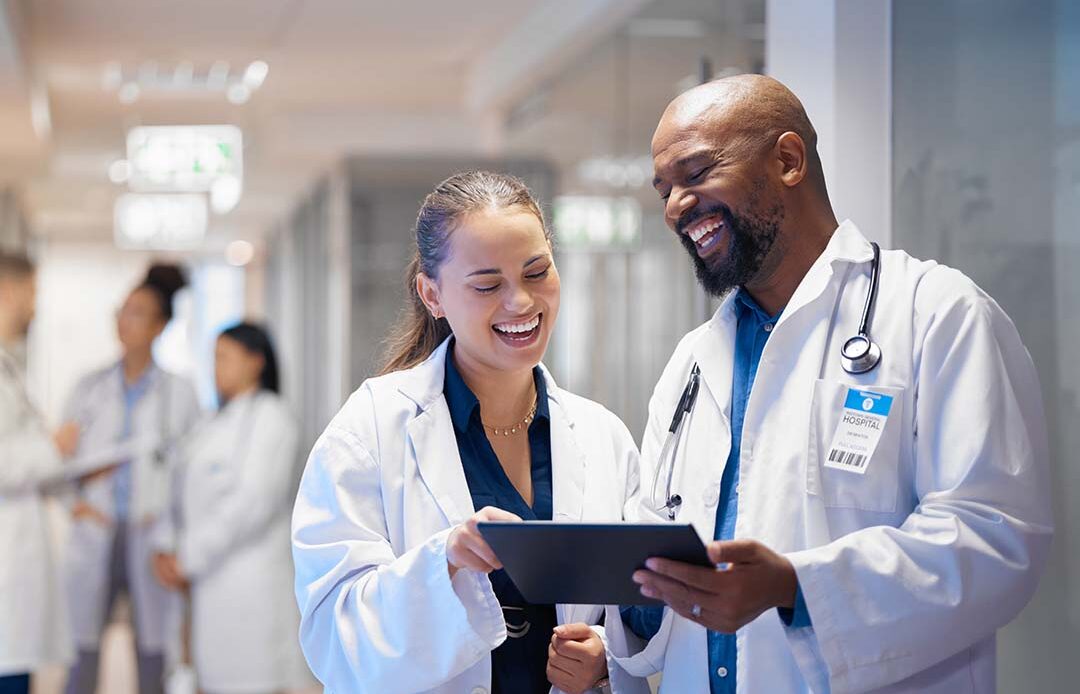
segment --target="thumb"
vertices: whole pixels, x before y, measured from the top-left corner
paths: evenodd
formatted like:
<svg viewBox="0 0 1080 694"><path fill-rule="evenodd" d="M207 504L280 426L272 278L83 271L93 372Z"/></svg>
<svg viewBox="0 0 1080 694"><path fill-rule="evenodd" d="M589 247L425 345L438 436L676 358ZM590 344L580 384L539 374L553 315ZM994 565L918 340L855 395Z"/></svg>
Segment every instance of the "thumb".
<svg viewBox="0 0 1080 694"><path fill-rule="evenodd" d="M554 630L555 635L564 640L581 640L586 639L592 635L593 631L588 625L581 622L556 626Z"/></svg>
<svg viewBox="0 0 1080 694"><path fill-rule="evenodd" d="M706 550L711 561L716 564L726 563L730 564L753 563L758 557L759 544L754 540L741 539L737 540L710 542Z"/></svg>

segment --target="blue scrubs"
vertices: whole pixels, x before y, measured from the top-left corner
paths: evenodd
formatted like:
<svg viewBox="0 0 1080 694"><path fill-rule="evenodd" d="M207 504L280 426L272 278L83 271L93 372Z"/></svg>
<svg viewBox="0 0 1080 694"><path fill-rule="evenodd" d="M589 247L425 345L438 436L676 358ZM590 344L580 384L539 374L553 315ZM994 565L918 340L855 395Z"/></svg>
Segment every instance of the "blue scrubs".
<svg viewBox="0 0 1080 694"><path fill-rule="evenodd" d="M538 402L535 417L528 430L534 503L528 505L506 475L485 434L478 400L466 384L453 362L453 343L446 358L444 395L450 411L464 471L474 506L478 510L486 506L493 506L513 513L525 520L552 520L552 490L550 424L546 387L540 368L533 369ZM503 569L489 575L496 596L503 609L508 635L507 640L492 652L492 691L497 694L528 693L546 694L551 687L546 674L548 648L557 619L554 605L528 604Z"/></svg>

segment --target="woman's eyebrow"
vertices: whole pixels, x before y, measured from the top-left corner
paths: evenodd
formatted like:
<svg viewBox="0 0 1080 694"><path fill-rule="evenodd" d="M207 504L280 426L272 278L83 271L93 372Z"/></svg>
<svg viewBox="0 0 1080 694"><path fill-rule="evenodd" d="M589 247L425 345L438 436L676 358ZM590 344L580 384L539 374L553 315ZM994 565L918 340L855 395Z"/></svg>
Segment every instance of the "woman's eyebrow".
<svg viewBox="0 0 1080 694"><path fill-rule="evenodd" d="M484 268L472 272L466 275L466 277L471 277L479 275L501 275L502 273L500 269L494 268Z"/></svg>

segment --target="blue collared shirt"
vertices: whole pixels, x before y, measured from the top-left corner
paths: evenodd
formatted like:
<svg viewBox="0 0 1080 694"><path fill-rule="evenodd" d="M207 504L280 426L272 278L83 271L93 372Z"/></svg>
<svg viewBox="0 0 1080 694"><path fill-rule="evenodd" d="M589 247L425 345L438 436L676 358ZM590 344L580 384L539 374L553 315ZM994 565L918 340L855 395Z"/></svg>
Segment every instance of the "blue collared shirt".
<svg viewBox="0 0 1080 694"><path fill-rule="evenodd" d="M454 365L452 343L446 357L444 396L450 411L465 476L475 509L492 506L514 513L525 520L551 520L553 516L552 472L549 411L545 379L538 366L533 373L537 396L537 410L528 431L533 491L533 502L531 506L524 500L507 476L492 448L483 427L479 402ZM495 595L503 609L509 638L492 652L492 689L493 693L532 692L547 694L551 686L547 679L547 652L557 620L554 605L534 605L527 602L503 569L489 575Z"/></svg>
<svg viewBox="0 0 1080 694"><path fill-rule="evenodd" d="M134 383L128 384L124 376L123 366L119 369L122 386L124 405L122 427L119 439L123 441L129 439L133 434L135 409L149 389L153 380L154 365L150 365ZM117 467L113 477L113 492L116 518L120 520L128 519L130 505L132 478L131 461L125 461Z"/></svg>
<svg viewBox="0 0 1080 694"><path fill-rule="evenodd" d="M716 541L733 539L738 513L739 465L741 453L741 438L746 409L760 360L766 343L780 315L769 316L744 289L739 288L734 300L737 322L735 341L731 409L731 446L722 477L714 534ZM736 635L707 631L710 685L712 694L731 694L735 693L737 660ZM623 621L636 633L644 638L650 638L658 632L662 615L662 608L623 609ZM794 610L779 609L780 616L788 626L810 626L810 620L800 588L797 592Z"/></svg>

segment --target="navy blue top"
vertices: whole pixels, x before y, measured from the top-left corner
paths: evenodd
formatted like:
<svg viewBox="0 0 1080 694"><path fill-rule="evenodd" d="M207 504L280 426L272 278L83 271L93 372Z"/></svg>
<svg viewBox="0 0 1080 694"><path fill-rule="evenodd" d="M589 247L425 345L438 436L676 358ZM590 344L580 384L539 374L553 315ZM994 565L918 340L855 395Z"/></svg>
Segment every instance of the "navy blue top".
<svg viewBox="0 0 1080 694"><path fill-rule="evenodd" d="M733 366L731 418L731 448L723 471L714 534L716 541L733 539L738 512L739 469L742 430L746 409L764 347L780 315L769 316L744 289L740 288L734 300L737 320ZM735 694L737 656L735 635L707 631L710 690L713 694ZM654 607L624 608L622 612L623 620L635 633L644 638L650 638L658 632L662 616L662 608ZM811 622L801 590L797 588L794 610L779 608L781 618L788 626L799 627L811 626Z"/></svg>
<svg viewBox="0 0 1080 694"><path fill-rule="evenodd" d="M478 510L486 506L493 506L513 513L525 520L551 520L553 516L550 423L546 386L541 370L537 367L533 372L537 396L537 411L528 431L534 504L529 506L508 478L490 444L483 427L479 402L460 374L453 361L453 342L446 357L444 394L452 419L462 464L474 506ZM527 603L505 571L500 569L489 575L497 599L502 607L509 637L492 652L492 692L497 693L548 693L551 687L546 674L548 648L557 619L554 605L535 605Z"/></svg>

